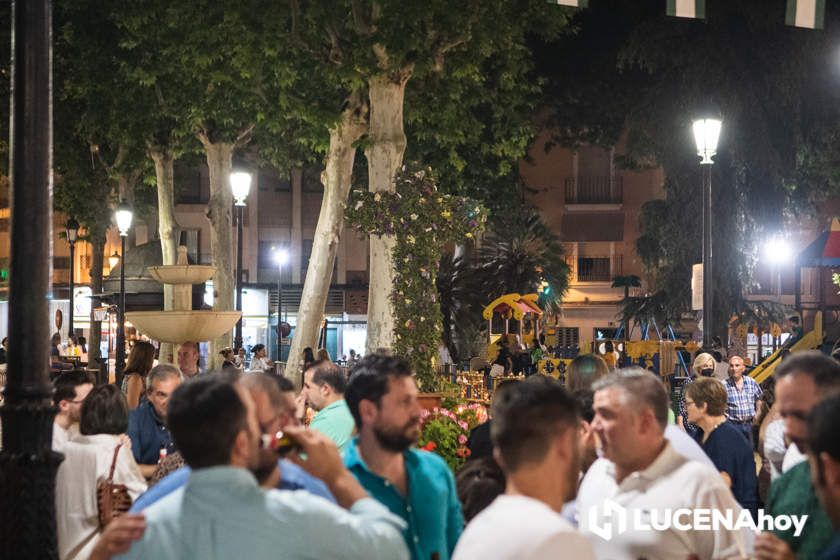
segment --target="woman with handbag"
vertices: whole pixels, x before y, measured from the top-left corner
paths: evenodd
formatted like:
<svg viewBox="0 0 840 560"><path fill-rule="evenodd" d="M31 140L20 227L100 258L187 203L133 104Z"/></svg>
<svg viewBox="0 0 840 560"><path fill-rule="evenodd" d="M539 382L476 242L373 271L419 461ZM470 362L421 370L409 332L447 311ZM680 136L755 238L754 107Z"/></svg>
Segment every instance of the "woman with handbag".
<svg viewBox="0 0 840 560"><path fill-rule="evenodd" d="M79 434L66 444L62 451L65 457L58 470L56 482L56 515L58 535L59 555L61 560L87 559L105 524L111 519L127 511L133 500L146 490L147 485L140 473L130 449L130 440L124 435L128 426L128 407L122 392L115 385L101 385L92 390L82 405Z"/></svg>

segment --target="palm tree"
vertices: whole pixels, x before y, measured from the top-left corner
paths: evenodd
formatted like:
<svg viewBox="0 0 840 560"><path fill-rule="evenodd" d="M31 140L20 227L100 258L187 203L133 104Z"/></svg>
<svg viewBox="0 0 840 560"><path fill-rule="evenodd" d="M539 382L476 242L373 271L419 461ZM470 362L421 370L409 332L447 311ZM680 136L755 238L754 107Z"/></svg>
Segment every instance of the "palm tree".
<svg viewBox="0 0 840 560"><path fill-rule="evenodd" d="M545 310L553 313L559 311L559 305L569 285L570 268L566 262L563 248L558 238L545 224L535 209L524 205L504 215L497 215L495 222L478 252L478 279L488 302L502 295L513 292L524 294L537 291L542 281L548 282L548 288L541 299Z"/></svg>
<svg viewBox="0 0 840 560"><path fill-rule="evenodd" d="M459 363L462 357L471 356L471 339L483 320L480 313L484 297L475 284L475 271L468 259L447 252L442 256L436 278L436 284L442 318L442 338L455 364Z"/></svg>
<svg viewBox="0 0 840 560"><path fill-rule="evenodd" d="M624 296L622 300L622 305L626 305L629 300L629 291L631 287L641 287L641 280L639 276L633 275L622 275L614 277L611 287L615 288L624 287ZM629 338L629 331L628 333L629 324L625 318L622 324L623 333L624 333L623 337L625 341Z"/></svg>

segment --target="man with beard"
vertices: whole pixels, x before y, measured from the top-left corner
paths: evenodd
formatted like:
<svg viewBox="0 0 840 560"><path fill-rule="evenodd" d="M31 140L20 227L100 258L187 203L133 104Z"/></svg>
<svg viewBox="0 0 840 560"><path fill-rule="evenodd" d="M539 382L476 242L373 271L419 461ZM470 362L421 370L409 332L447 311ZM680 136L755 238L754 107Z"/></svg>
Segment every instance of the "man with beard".
<svg viewBox="0 0 840 560"><path fill-rule="evenodd" d="M369 496L342 464L335 445L323 435L297 427L288 427L286 432L306 455L306 460L293 451L290 458L327 483L341 507L306 492L261 489L251 471L259 466L260 428L255 405L247 389L211 374L181 385L170 399L167 420L179 449L192 470L187 484L149 507L141 514L128 514L117 519L91 558L100 559L125 549L125 541L143 535L130 548L124 558L154 558L158 560L196 558L314 558L403 559L409 556L400 535L402 521Z"/></svg>
<svg viewBox="0 0 840 560"><path fill-rule="evenodd" d="M406 522L407 527L402 533L414 560L448 560L463 529L464 522L453 475L442 458L435 454L411 448L419 439L421 410L417 397L417 390L409 364L403 359L376 353L365 357L357 364L349 381L345 397L356 424L358 434L345 451L345 464L368 492Z"/></svg>
<svg viewBox="0 0 840 560"><path fill-rule="evenodd" d="M507 478L505 493L472 520L461 537L453 558L457 560L492 558L499 560L558 558L595 559L590 544L559 513L564 503L575 493L580 469L579 418L575 398L567 393L560 382L550 377L533 376L507 389L493 404L494 421L491 432L495 456Z"/></svg>

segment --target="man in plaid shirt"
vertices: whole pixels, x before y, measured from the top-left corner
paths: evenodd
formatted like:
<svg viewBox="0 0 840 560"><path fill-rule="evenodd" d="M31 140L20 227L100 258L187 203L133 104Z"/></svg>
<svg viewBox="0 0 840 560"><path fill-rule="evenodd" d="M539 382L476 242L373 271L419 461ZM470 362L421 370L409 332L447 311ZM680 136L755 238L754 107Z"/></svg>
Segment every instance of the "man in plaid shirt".
<svg viewBox="0 0 840 560"><path fill-rule="evenodd" d="M736 427L740 429L749 441L753 443L752 425L758 406L757 402L763 391L755 381L748 376L744 376L745 367L743 358L733 355L729 360L729 377L725 384L728 396L727 413L728 418Z"/></svg>

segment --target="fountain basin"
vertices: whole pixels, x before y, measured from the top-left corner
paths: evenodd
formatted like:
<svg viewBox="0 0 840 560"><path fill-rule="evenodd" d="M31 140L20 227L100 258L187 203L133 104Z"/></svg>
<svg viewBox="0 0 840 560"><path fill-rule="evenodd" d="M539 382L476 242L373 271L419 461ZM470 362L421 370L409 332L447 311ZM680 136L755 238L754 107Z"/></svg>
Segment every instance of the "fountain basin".
<svg viewBox="0 0 840 560"><path fill-rule="evenodd" d="M206 265L196 265L179 264L175 265L167 265L147 267L147 270L154 279L163 284L181 285L186 284L201 284L212 278L215 272L215 267Z"/></svg>
<svg viewBox="0 0 840 560"><path fill-rule="evenodd" d="M193 311L138 311L125 313L126 320L130 322L142 333L157 341L178 344L190 341L203 341L212 340L232 330L234 326L241 316L241 312L236 311L191 310Z"/></svg>

